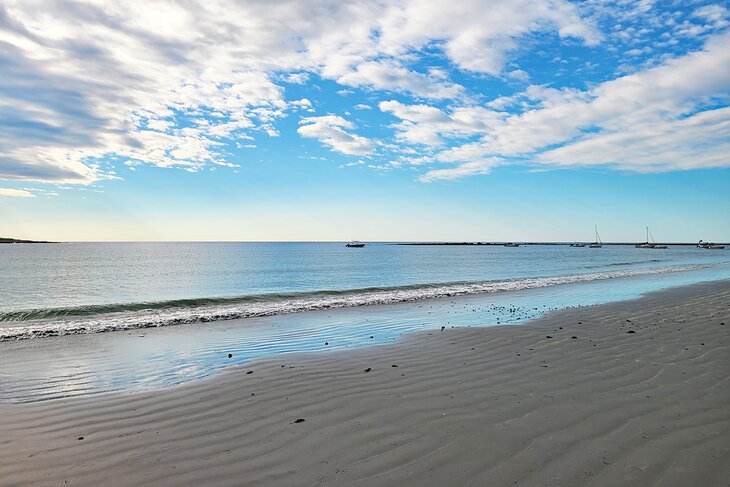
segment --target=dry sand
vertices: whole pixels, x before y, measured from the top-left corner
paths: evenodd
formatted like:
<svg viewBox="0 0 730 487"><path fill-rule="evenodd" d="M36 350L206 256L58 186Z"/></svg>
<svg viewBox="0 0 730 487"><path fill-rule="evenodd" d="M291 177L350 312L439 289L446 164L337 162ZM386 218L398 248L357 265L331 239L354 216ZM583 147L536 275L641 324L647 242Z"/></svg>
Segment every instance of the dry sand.
<svg viewBox="0 0 730 487"><path fill-rule="evenodd" d="M289 356L257 362L201 382L153 393L117 394L34 403L0 405L0 485L333 485L622 486L730 486L730 282L667 290L634 301L557 312L530 324L489 328L465 328L410 335L394 344L343 352Z"/></svg>

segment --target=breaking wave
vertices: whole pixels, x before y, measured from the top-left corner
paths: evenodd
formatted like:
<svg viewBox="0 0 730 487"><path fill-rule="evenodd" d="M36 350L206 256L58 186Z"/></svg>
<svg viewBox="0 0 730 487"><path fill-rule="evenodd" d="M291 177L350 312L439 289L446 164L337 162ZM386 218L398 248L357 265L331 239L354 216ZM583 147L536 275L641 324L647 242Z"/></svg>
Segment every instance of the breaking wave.
<svg viewBox="0 0 730 487"><path fill-rule="evenodd" d="M147 328L201 322L205 322L337 308L405 302L444 297L529 289L564 284L701 269L712 265L682 265L640 269L611 271L563 276L529 278L497 281L459 282L393 287L377 287L339 291L326 291L254 295L235 297L190 299L168 301L25 310L19 311L0 312L0 341Z"/></svg>

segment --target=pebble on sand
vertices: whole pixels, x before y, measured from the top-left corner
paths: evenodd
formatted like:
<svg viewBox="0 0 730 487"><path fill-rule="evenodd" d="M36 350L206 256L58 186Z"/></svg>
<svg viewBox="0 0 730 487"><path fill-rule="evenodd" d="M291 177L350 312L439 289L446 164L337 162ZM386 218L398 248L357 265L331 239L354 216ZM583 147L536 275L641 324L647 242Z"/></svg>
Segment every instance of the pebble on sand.
<svg viewBox="0 0 730 487"><path fill-rule="evenodd" d="M366 373L371 371L372 370L369 366L368 368L364 369L365 374Z"/></svg>
<svg viewBox="0 0 730 487"><path fill-rule="evenodd" d="M250 370L245 373L247 374L252 374L253 372L254 371Z"/></svg>
<svg viewBox="0 0 730 487"><path fill-rule="evenodd" d="M232 358L233 355L230 353L228 354L228 358Z"/></svg>
<svg viewBox="0 0 730 487"><path fill-rule="evenodd" d="M305 419L301 418L294 420L293 423L301 423L306 421Z"/></svg>
<svg viewBox="0 0 730 487"><path fill-rule="evenodd" d="M626 332L631 334L636 333L634 330L629 330Z"/></svg>
<svg viewBox="0 0 730 487"><path fill-rule="evenodd" d="M79 442L80 441L85 439L83 438L85 437L82 436L78 437Z"/></svg>

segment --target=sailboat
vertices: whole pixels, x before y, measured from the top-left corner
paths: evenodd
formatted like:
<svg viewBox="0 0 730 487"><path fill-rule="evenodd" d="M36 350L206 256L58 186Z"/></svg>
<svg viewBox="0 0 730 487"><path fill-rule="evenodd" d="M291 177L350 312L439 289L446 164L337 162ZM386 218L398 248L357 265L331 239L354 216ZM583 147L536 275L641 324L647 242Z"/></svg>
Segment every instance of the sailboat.
<svg viewBox="0 0 730 487"><path fill-rule="evenodd" d="M665 245L657 245L654 241L653 237L650 232L648 225L646 228L646 242L635 245L635 248L650 249L666 249L669 248ZM651 243L650 241L651 238Z"/></svg>
<svg viewBox="0 0 730 487"><path fill-rule="evenodd" d="M595 226L595 236L596 240L595 242L588 245L589 248L600 248L602 247L602 243L597 229L597 226Z"/></svg>

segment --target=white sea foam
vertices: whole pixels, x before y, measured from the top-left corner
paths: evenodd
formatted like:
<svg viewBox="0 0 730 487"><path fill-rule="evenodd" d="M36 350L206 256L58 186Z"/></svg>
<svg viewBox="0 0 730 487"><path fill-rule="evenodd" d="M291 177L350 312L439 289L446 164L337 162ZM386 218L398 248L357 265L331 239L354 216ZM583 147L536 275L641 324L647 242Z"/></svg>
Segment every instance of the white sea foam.
<svg viewBox="0 0 730 487"><path fill-rule="evenodd" d="M157 303L148 307L134 305L134 310L116 311L77 316L70 313L49 318L25 320L10 320L0 323L0 340L17 340L73 334L93 333L144 328L262 316L337 308L396 303L455 296L521 290L565 284L695 270L710 267L712 265L680 265L672 266L549 277L541 277L511 280L443 284L344 291L327 291L285 296L278 295L234 298L204 300L208 304L192 305L187 301L185 305L177 306L166 303ZM108 307L114 309L124 305Z"/></svg>

